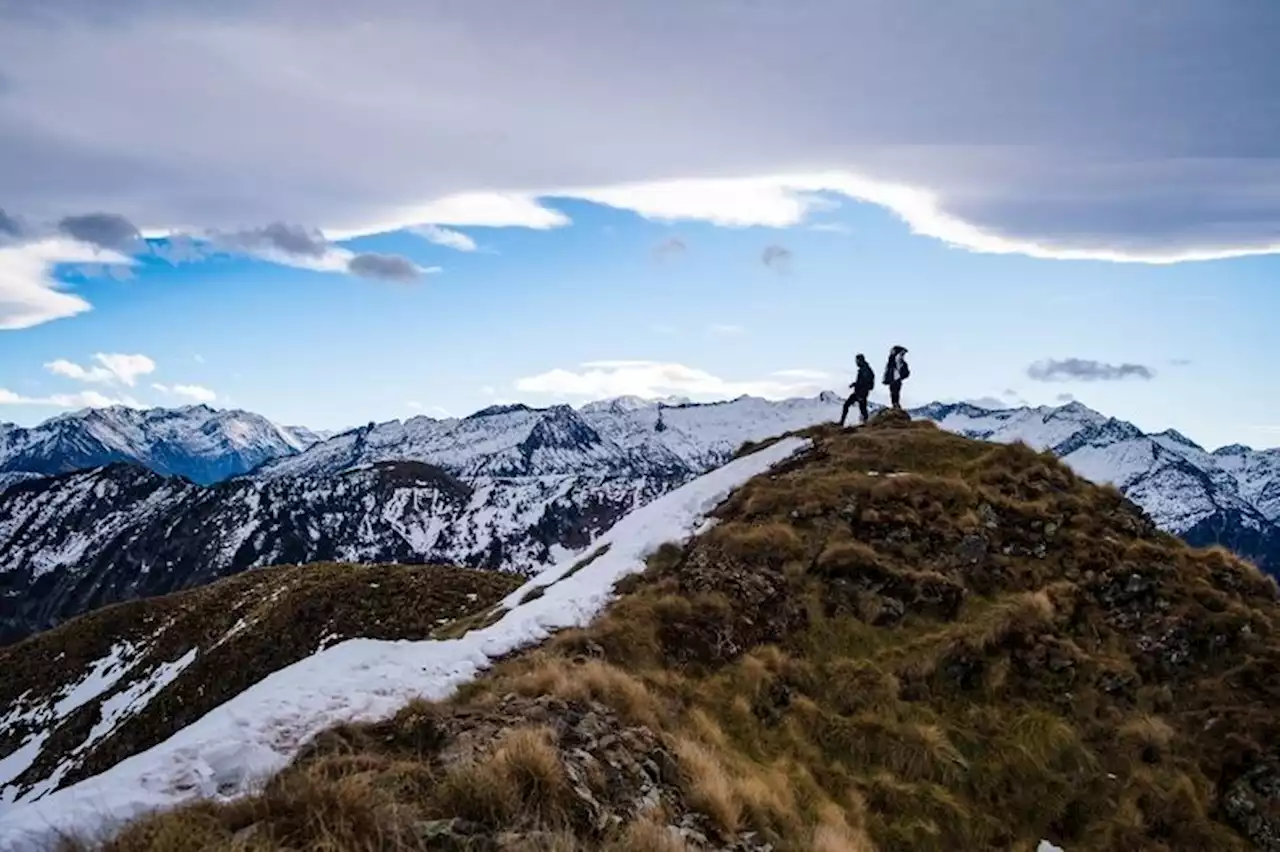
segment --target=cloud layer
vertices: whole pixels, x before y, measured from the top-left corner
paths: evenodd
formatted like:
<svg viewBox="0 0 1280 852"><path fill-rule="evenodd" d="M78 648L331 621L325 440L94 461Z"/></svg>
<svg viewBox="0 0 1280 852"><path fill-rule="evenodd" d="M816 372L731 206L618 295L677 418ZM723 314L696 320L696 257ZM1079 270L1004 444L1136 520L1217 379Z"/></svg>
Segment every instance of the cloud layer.
<svg viewBox="0 0 1280 852"><path fill-rule="evenodd" d="M268 222L307 222L332 239L416 225L559 227L567 222L555 197L589 199L663 220L699 219L729 226L797 224L836 195L887 206L917 231L970 249L1049 256L1162 261L1276 251L1280 226L1280 113L1273 108L1280 70L1273 57L1279 5L1166 0L1155 18L1140 4L1046 0L1013 16L1000 3L937 4L924 0L803 0L793 3L566 0L556 4L306 0L179 2L59 0L54 13L10 14L0 32L0 181L9 213L52 222L108 210L143 228L239 231ZM93 244L112 244L123 232L98 229Z"/></svg>
<svg viewBox="0 0 1280 852"><path fill-rule="evenodd" d="M827 373L813 370L781 370L761 378L749 380L728 380L699 369L680 364L649 361L599 361L582 364L578 370L555 369L517 380L515 386L518 391L544 395L557 399L596 399L627 395L653 399L676 395L699 399L724 399L747 395L778 399L815 394L826 388Z"/></svg>
<svg viewBox="0 0 1280 852"><path fill-rule="evenodd" d="M1110 364L1088 359L1068 358L1060 360L1047 359L1034 363L1027 368L1027 376L1036 381L1046 382L1065 381L1115 381L1129 379L1151 380L1155 375L1155 370L1145 365L1133 363Z"/></svg>

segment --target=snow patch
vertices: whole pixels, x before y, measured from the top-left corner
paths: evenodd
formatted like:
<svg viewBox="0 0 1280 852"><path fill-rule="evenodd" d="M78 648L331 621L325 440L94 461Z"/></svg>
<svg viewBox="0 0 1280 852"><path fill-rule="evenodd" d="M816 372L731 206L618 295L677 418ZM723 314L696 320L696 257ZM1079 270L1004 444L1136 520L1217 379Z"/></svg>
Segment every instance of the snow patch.
<svg viewBox="0 0 1280 852"><path fill-rule="evenodd" d="M197 797L237 796L282 768L312 736L338 722L375 720L392 714L414 696L440 700L487 668L494 658L547 638L553 631L587 624L610 600L614 583L623 576L643 570L645 558L665 542L684 541L704 526L705 516L737 487L806 448L810 442L791 437L736 460L674 490L627 515L591 545L593 549L609 545L608 551L570 576L566 576L577 560L570 556L545 569L507 599L515 606L494 624L451 640L397 641L354 639L339 643L275 673L146 752L131 757L99 775L7 811L0 832L0 847L11 852L37 852L59 833L97 834L150 811ZM533 585L546 586L546 594L526 603L517 603Z"/></svg>

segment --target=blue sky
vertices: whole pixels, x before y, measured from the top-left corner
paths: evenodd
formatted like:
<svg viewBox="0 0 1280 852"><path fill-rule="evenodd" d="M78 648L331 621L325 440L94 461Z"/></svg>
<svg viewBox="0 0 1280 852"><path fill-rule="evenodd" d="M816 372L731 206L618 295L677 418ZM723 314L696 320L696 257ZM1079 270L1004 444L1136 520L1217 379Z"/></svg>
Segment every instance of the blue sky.
<svg viewBox="0 0 1280 852"><path fill-rule="evenodd" d="M331 429L419 413L462 415L496 401L572 402L624 392L714 398L842 390L858 350L879 367L890 344L911 348L908 403L966 399L1004 405L1078 400L1152 431L1173 426L1205 444L1280 444L1280 405L1269 392L1280 355L1272 332L1280 247L1280 67L1273 58L1280 7L1266 0L1167 0L1158 19L1128 4L1045 0L1014 18L986 0L939 6L929 0L803 0L799 3L566 0L558 3L295 0L239 3L62 0L7 15L0 33L0 419L28 424L79 405L208 403L251 409L288 423Z"/></svg>
<svg viewBox="0 0 1280 852"><path fill-rule="evenodd" d="M464 228L479 250L463 253L407 232L353 240L353 250L396 253L441 270L412 283L376 282L241 258L219 257L177 266L150 260L126 279L63 277L95 307L74 317L0 335L0 386L25 397L43 398L89 390L146 404L177 405L192 400L154 385L207 388L217 405L245 407L284 422L334 428L422 413L464 415L498 399L542 404L650 388L655 393L721 398L742 392L781 395L845 387L855 351L865 351L876 366L896 341L911 348L910 402L969 398L992 404L1059 404L1065 394L1151 430L1173 426L1208 444L1273 442L1280 402L1264 393L1279 344L1269 330L1280 296L1268 283L1280 269L1278 258L1245 258L1158 266L978 254L914 234L880 207L849 202L790 229L651 222L635 214L580 201L553 199L546 204L569 215L573 224L558 229ZM1038 360L1074 358L1148 366L1155 376L1114 381L1033 381L1026 370ZM124 381L84 381L51 372L46 365L61 359L92 368L94 353L141 354L154 362L155 370ZM699 369L724 385L655 380L649 366L604 367L598 383L520 383L556 370L584 376L595 362L650 362ZM56 405L5 406L4 418L28 424L58 412ZM785 269L762 262L770 245L792 253Z"/></svg>

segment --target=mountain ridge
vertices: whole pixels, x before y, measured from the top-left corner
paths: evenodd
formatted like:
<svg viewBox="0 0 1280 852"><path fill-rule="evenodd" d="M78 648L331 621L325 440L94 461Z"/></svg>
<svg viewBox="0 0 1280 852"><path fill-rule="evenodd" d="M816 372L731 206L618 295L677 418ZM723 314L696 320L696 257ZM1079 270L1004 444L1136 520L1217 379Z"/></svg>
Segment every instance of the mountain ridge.
<svg viewBox="0 0 1280 852"><path fill-rule="evenodd" d="M407 641L349 641L319 649L213 707L199 706L222 637L262 644L218 598L245 598L204 589L218 616L199 645L180 644L140 664L92 711L74 719L63 712L101 695L101 672L120 655L106 638L79 655L75 674L35 690L16 682L6 749L23 774L0 798L18 801L0 822L0 844L19 852L44 852L44 838L87 838L84 850L279 849L449 849L710 852L834 852L838 850L1272 850L1280 833L1280 725L1273 678L1280 656L1280 587L1252 566L1219 549L1193 549L1162 531L1116 488L1091 484L1045 450L973 440L888 411L853 433L822 423L756 449L629 514L585 550L559 559L482 616L464 617L439 635L417 611ZM325 634L322 610L300 611L305 648ZM344 565L339 583L358 590L361 570ZM68 642L50 636L40 644L52 654ZM174 709L190 724L169 736ZM105 751L86 766L82 743ZM67 735L44 740L49 720Z"/></svg>
<svg viewBox="0 0 1280 852"><path fill-rule="evenodd" d="M96 606L190 587L255 566L306 562L443 562L526 574L598 534L627 512L733 457L742 445L838 419L842 398L831 393L773 402L754 397L699 404L604 400L580 406L494 406L464 418L394 420L353 429L210 486L110 466L50 478L0 473L0 599L6 603L0 642L10 642ZM1097 482L1112 482L1165 529L1197 545L1221 544L1273 572L1280 570L1280 452L1227 447L1214 454L1168 431L1153 435L1079 404L994 410L967 403L935 403L916 410L915 416L969 437L1005 443L1019 440L1056 454L1079 474ZM438 475L394 475L404 465L428 465Z"/></svg>

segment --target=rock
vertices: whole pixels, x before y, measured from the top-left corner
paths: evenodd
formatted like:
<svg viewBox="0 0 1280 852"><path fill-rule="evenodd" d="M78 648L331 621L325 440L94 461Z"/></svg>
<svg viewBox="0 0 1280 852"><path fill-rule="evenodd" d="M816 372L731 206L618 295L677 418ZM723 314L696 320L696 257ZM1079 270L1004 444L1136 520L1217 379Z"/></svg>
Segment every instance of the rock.
<svg viewBox="0 0 1280 852"><path fill-rule="evenodd" d="M1280 852L1280 768L1268 765L1262 765L1254 768L1230 785L1222 800L1222 807L1229 821L1253 842L1255 847L1266 852Z"/></svg>
<svg viewBox="0 0 1280 852"><path fill-rule="evenodd" d="M977 564L985 558L988 550L988 542L984 537L976 535L966 535L962 540L956 550L956 554L959 559L968 564Z"/></svg>
<svg viewBox="0 0 1280 852"><path fill-rule="evenodd" d="M999 525L999 518L994 508L988 503L983 502L979 507L977 512L981 523L988 529L996 529Z"/></svg>

